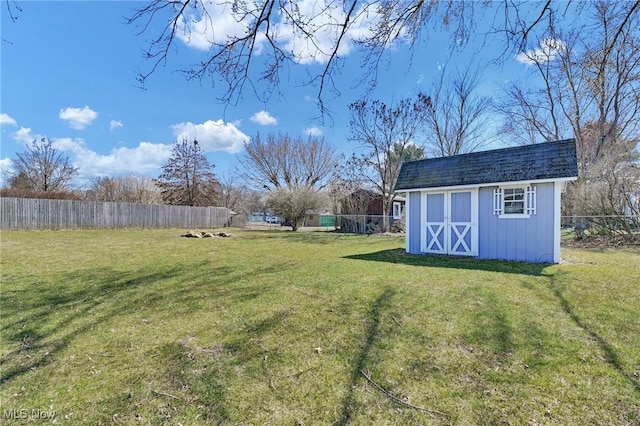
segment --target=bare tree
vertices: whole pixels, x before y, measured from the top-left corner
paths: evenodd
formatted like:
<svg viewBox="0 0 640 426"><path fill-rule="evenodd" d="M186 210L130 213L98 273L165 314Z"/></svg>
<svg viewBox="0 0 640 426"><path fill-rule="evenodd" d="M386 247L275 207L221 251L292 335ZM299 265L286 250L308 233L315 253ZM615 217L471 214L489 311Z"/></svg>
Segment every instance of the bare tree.
<svg viewBox="0 0 640 426"><path fill-rule="evenodd" d="M361 152L353 155L349 161L353 167L358 168L374 188L381 194L383 207L386 216L390 212L395 195L393 191L402 163L406 158L407 150L414 146L416 137L425 129L431 104L431 98L420 92L415 99L404 99L394 105L387 105L380 100L368 101L363 100L353 103L349 106L352 116L349 123L350 133L350 139L360 146ZM388 230L388 218L384 218L383 231Z"/></svg>
<svg viewBox="0 0 640 426"><path fill-rule="evenodd" d="M318 190L324 187L336 164L335 150L326 143L324 139L310 136L306 139L299 137L291 137L287 134L281 134L277 135L269 134L264 141L258 134L245 145L245 151L239 158L243 176L246 181L260 188L272 189L283 188L291 189L302 188L314 188Z"/></svg>
<svg viewBox="0 0 640 426"><path fill-rule="evenodd" d="M262 210L265 207L260 199L263 195L261 191L249 188L247 184L242 179L239 173L223 175L220 180L220 190L219 205L227 208L239 214L250 216L253 212Z"/></svg>
<svg viewBox="0 0 640 426"><path fill-rule="evenodd" d="M320 190L326 186L336 163L335 151L320 138L312 137L305 139L298 137L291 137L286 134L274 135L270 133L264 141L258 134L245 145L245 151L239 158L244 179L253 186L267 190L266 201L268 206L279 216L283 217L296 230L307 211L317 208L321 201Z"/></svg>
<svg viewBox="0 0 640 426"><path fill-rule="evenodd" d="M78 174L77 168L71 165L67 156L62 152L53 147L52 142L45 138L38 140L33 140L31 144L27 146L24 152L16 154L17 158L13 164L14 172L9 178L10 185L16 185L22 189L28 189L33 191L52 192L67 191L71 182Z"/></svg>
<svg viewBox="0 0 640 426"><path fill-rule="evenodd" d="M638 191L638 179L630 178L638 168L637 146L640 141L640 61L640 32L640 2L619 2L600 0L589 3L591 15L578 26L561 29L559 23L554 20L549 21L549 32L538 39L538 44L520 55L519 59L531 67L531 74L526 82L515 82L508 88L506 98L500 105L500 111L506 115L504 132L522 143L531 143L574 136L578 151L579 180L572 186L568 199L573 203L564 212L581 215L590 214L611 214L611 206L617 205L616 214L624 214L624 208L617 202L604 206L601 200L630 199L625 193Z"/></svg>
<svg viewBox="0 0 640 426"><path fill-rule="evenodd" d="M135 11L128 21L150 40L145 55L150 61L149 69L138 74L142 85L159 66L163 66L182 40L206 51L198 64L182 70L188 79L201 79L208 77L226 84L227 89L221 100L227 103L236 103L247 90L263 101L269 98L280 85L280 70L289 65L315 63L320 65L305 83L317 88L320 108L324 109L323 92L337 90L334 82L340 71L343 59L350 50L359 49L364 59L362 82L375 84L378 66L391 46L400 43L408 44L414 54L420 52L421 43L429 41L431 33L439 29L449 32L452 49L460 49L475 34L484 37L497 37L502 44L496 55L505 58L526 49L530 40L549 29L550 23L559 20L581 22L592 10L593 2L514 2L510 0L477 2L473 0L447 1L388 1L322 0L314 2L271 0L255 1L151 0ZM623 12L630 16L638 6L638 2L620 2ZM613 33L617 31L623 19L612 26ZM493 22L492 26L479 29L479 24ZM484 14L492 14L494 19L485 19Z"/></svg>
<svg viewBox="0 0 640 426"><path fill-rule="evenodd" d="M219 184L213 172L214 166L208 161L196 140L191 143L184 140L175 144L171 155L160 176L154 181L161 190L163 201L168 204L196 206L210 206L216 203L219 192Z"/></svg>
<svg viewBox="0 0 640 426"><path fill-rule="evenodd" d="M297 231L302 221L308 212L318 208L322 201L322 195L310 187L302 187L294 189L289 189L280 187L268 192L266 199L266 206L283 219L291 226L293 231Z"/></svg>
<svg viewBox="0 0 640 426"><path fill-rule="evenodd" d="M446 69L441 70L440 78L434 82L431 94L431 105L428 111L426 144L432 155L438 157L449 156L476 151L491 142L491 136L488 132L489 112L492 101L488 96L482 96L477 93L480 75L478 71L470 68L450 74Z"/></svg>
<svg viewBox="0 0 640 426"><path fill-rule="evenodd" d="M131 176L101 177L93 178L91 187L86 194L87 198L98 201L105 201L148 204L162 204L163 201L160 189L151 178L144 176Z"/></svg>
<svg viewBox="0 0 640 426"><path fill-rule="evenodd" d="M371 186L370 182L360 168L358 163L354 164L353 160L343 155L337 165L327 191L332 211L334 215L366 215L367 208L376 195ZM340 226L344 231L350 227L344 225L346 221L341 221Z"/></svg>

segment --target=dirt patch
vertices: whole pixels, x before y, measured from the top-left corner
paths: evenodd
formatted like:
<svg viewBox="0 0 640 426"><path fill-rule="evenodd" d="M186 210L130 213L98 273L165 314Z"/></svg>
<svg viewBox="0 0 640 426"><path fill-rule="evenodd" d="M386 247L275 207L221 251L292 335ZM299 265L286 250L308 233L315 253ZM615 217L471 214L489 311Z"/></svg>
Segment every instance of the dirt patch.
<svg viewBox="0 0 640 426"><path fill-rule="evenodd" d="M563 242L562 245L568 247L578 248L595 249L620 248L640 248L640 234L634 234L632 235L595 236L588 236L581 239L575 239Z"/></svg>

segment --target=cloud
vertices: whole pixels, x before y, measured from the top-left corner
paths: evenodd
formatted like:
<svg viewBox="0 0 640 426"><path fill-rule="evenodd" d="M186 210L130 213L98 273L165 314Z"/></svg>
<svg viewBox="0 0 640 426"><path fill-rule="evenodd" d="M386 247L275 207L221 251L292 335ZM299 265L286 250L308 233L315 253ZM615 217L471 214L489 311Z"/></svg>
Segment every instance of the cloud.
<svg viewBox="0 0 640 426"><path fill-rule="evenodd" d="M5 178L10 177L8 176L14 172L13 164L13 161L9 158L3 158L5 159L0 159L0 185L4 185L5 183Z"/></svg>
<svg viewBox="0 0 640 426"><path fill-rule="evenodd" d="M72 128L79 130L83 129L92 123L94 119L98 117L98 113L92 110L87 106L81 108L70 108L61 109L59 114L59 118L63 120L67 120Z"/></svg>
<svg viewBox="0 0 640 426"><path fill-rule="evenodd" d="M78 168L81 178L88 178L96 176L110 176L124 174L152 174L159 171L169 158L172 150L172 145L147 142L141 142L134 148L123 147L115 148L107 154L99 154L87 147L83 139L63 138L57 138L52 140L54 148L68 153L74 164Z"/></svg>
<svg viewBox="0 0 640 426"><path fill-rule="evenodd" d="M124 126L122 122L118 120L111 120L110 123L110 131L114 131L115 129L120 128Z"/></svg>
<svg viewBox="0 0 640 426"><path fill-rule="evenodd" d="M221 119L216 121L208 120L201 124L197 124L190 122L177 123L171 126L176 136L176 141L189 140L187 141L197 140L202 148L205 152L218 151L224 151L230 153L238 153L244 149L244 144L251 139L241 131L233 123L226 123Z"/></svg>
<svg viewBox="0 0 640 426"><path fill-rule="evenodd" d="M324 135L324 129L321 128L316 126L311 126L305 130L305 134L316 137Z"/></svg>
<svg viewBox="0 0 640 426"><path fill-rule="evenodd" d="M14 133L13 138L19 143L25 145L29 144L35 140L38 140L42 138L42 135L36 134L35 135L31 133L32 129L27 127L20 127L19 130Z"/></svg>
<svg viewBox="0 0 640 426"><path fill-rule="evenodd" d="M251 115L253 116L249 119L252 121L259 124L264 126L271 125L276 125L277 123L277 119L270 114L269 112L263 110Z"/></svg>
<svg viewBox="0 0 640 426"><path fill-rule="evenodd" d="M546 38L541 41L539 47L523 52L517 54L515 58L517 61L527 65L531 65L537 63L543 63L552 61L561 53L566 49L566 45L562 40L553 38Z"/></svg>
<svg viewBox="0 0 640 426"><path fill-rule="evenodd" d="M204 6L206 10L206 14L199 11L187 12L179 17L177 24L178 24L177 38L187 45L196 49L208 51L214 43L223 43L230 37L242 37L246 35L251 19L251 15L247 15L242 17L234 13L232 6L223 2L207 2ZM254 54L260 54L263 39L263 35L259 35L257 43L254 50Z"/></svg>
<svg viewBox="0 0 640 426"><path fill-rule="evenodd" d="M337 54L342 57L350 54L358 40L362 40L372 35L372 28L377 28L380 17L375 3L363 6L355 12L350 22L346 34L342 35L343 23L346 17L342 2L332 2L328 4L314 0L302 0L291 3L289 15L301 17L305 31L301 31L299 26L293 25L290 18L273 13L273 17L280 16L270 22L270 39L281 49L290 53L293 60L301 64L326 63L330 58L337 40L342 36ZM188 46L208 52L215 44L225 44L228 40L247 36L251 23L256 21L262 13L262 3L252 2L243 2L206 2L204 10L194 10L187 13L179 19L177 37ZM259 55L268 43L265 33L261 31L256 35L256 43L252 46L254 54ZM404 34L399 34L398 38L402 38Z"/></svg>
<svg viewBox="0 0 640 426"><path fill-rule="evenodd" d="M0 113L0 125L6 125L17 126L17 124L16 120L9 116L8 114L4 113Z"/></svg>
<svg viewBox="0 0 640 426"><path fill-rule="evenodd" d="M141 142L134 148L121 147L113 149L107 154L100 154L86 146L85 141L80 138L49 138L54 148L67 154L70 160L79 170L80 179L86 179L97 176L110 176L122 174L156 174L170 157L173 146L169 144ZM16 141L25 145L42 138L41 134L33 134L30 128L21 127L13 136ZM1 164L3 170L5 164ZM1 163L6 160L0 160Z"/></svg>

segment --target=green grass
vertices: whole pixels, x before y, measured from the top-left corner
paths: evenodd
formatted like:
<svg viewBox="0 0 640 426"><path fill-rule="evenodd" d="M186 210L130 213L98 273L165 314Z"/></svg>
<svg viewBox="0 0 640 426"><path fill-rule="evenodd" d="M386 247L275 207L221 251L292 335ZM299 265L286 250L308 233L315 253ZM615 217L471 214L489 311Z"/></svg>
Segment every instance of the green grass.
<svg viewBox="0 0 640 426"><path fill-rule="evenodd" d="M1 237L1 424L22 410L55 411L57 424L210 424L489 425L502 424L623 425L640 423L640 250L596 251L563 249L563 265L543 265L404 255L402 239L321 233L237 232L234 238L184 239L177 230L154 231L68 231L2 232ZM363 372L390 394L425 411L396 402L364 377Z"/></svg>

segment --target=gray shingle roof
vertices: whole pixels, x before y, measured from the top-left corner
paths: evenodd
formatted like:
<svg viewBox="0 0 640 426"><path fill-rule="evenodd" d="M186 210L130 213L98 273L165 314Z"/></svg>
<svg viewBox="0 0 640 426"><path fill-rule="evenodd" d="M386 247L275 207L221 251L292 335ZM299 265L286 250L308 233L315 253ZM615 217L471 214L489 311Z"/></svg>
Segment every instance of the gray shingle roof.
<svg viewBox="0 0 640 426"><path fill-rule="evenodd" d="M578 172L577 167L576 147L574 138L560 141L542 143L488 151L477 152L453 156L413 161L404 163L401 168L395 188L396 191L415 189L521 181L529 181L549 179L577 177Z"/></svg>

